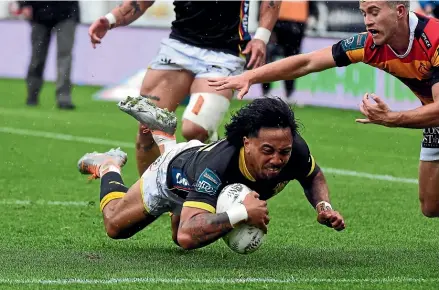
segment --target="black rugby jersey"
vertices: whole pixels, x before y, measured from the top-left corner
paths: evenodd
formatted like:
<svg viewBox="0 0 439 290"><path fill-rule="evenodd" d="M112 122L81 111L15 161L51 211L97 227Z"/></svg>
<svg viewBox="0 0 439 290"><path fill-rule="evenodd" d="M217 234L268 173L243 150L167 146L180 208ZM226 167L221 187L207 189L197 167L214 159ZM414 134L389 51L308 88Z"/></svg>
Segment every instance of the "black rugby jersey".
<svg viewBox="0 0 439 290"><path fill-rule="evenodd" d="M245 1L174 1L174 9L176 18L172 23L170 38L195 46L230 53L238 56L248 42L251 38L248 32L248 20L249 0Z"/></svg>
<svg viewBox="0 0 439 290"><path fill-rule="evenodd" d="M177 155L170 163L168 168L167 185L170 190L179 196L185 199L184 206L200 208L214 213L218 196L222 189L229 184L236 183L241 183L246 185L260 195L260 200L266 200L272 197L281 191L287 185L290 180L296 180L300 181L313 176L320 170L313 158L305 141L298 134L293 139L293 145L290 159L288 163L275 178L268 180L255 181L248 171L244 159L244 153L243 148L237 148L224 139L204 146L194 147L186 150Z"/></svg>

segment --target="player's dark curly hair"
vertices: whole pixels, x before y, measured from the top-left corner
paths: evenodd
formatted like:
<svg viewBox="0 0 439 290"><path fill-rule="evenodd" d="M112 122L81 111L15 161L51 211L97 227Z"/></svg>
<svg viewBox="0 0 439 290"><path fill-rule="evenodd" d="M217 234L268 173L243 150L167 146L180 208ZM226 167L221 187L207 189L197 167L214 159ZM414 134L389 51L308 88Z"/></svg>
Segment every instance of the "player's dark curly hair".
<svg viewBox="0 0 439 290"><path fill-rule="evenodd" d="M235 146L239 147L243 146L243 137L257 137L260 129L263 128L290 128L293 136L296 135L298 128L294 113L288 104L278 97L265 97L256 99L242 108L233 115L230 122L225 127L225 131L226 139Z"/></svg>

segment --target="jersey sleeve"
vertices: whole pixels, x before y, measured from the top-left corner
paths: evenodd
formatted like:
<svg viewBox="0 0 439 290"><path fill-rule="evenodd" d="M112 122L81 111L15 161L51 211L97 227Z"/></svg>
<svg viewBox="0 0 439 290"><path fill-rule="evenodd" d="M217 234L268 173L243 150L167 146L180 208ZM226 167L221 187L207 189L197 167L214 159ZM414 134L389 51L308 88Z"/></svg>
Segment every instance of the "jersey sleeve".
<svg viewBox="0 0 439 290"><path fill-rule="evenodd" d="M307 144L303 138L299 134L294 138L293 149L288 166L288 169L291 173L291 179L296 179L299 181L313 176L318 173L320 169L317 165L315 160L311 153Z"/></svg>
<svg viewBox="0 0 439 290"><path fill-rule="evenodd" d="M209 144L199 149L199 153L204 153L205 158L196 163L196 167L195 172L192 190L189 192L183 205L185 207L199 208L210 212L215 213L216 206L218 197L225 184L228 177L227 172L229 164L231 161L235 150L233 146L227 146L226 142L219 142Z"/></svg>
<svg viewBox="0 0 439 290"><path fill-rule="evenodd" d="M223 182L220 177L219 173L215 169L205 168L199 175L196 180L194 184L193 190L189 192L183 205L185 207L190 207L203 209L212 213L215 213L216 209L215 211L218 196L221 191L223 187Z"/></svg>
<svg viewBox="0 0 439 290"><path fill-rule="evenodd" d="M364 60L365 46L368 35L367 33L361 33L340 41L332 46L332 52L335 63L339 67L347 66L353 63L361 62Z"/></svg>
<svg viewBox="0 0 439 290"><path fill-rule="evenodd" d="M432 65L431 84L432 85L439 83L439 44L436 48L435 52L431 60Z"/></svg>

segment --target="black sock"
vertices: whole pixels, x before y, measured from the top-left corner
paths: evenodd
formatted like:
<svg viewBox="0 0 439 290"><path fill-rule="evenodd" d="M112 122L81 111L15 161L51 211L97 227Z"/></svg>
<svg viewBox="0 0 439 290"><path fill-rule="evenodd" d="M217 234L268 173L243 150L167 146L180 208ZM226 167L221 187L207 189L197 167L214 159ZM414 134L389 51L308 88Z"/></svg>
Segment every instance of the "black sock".
<svg viewBox="0 0 439 290"><path fill-rule="evenodd" d="M124 183L120 174L116 172L108 172L101 177L100 198L100 206L102 211L104 207L109 201L114 199L118 199L123 197L128 190Z"/></svg>

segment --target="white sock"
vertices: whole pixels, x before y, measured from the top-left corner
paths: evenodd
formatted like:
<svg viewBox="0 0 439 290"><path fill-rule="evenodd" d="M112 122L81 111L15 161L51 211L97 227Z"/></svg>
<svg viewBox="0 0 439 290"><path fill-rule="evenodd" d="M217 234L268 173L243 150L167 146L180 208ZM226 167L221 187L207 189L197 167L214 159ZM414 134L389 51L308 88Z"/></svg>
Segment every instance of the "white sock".
<svg viewBox="0 0 439 290"><path fill-rule="evenodd" d="M176 140L175 135L171 135L164 133L160 131L152 131L152 135L154 140L159 147L161 153L168 151L174 147L177 143Z"/></svg>
<svg viewBox="0 0 439 290"><path fill-rule="evenodd" d="M119 174L121 174L121 172L120 167L117 166L111 163L107 163L109 164L104 164L99 167L99 174L101 178L104 174L105 174L109 172L115 172Z"/></svg>

